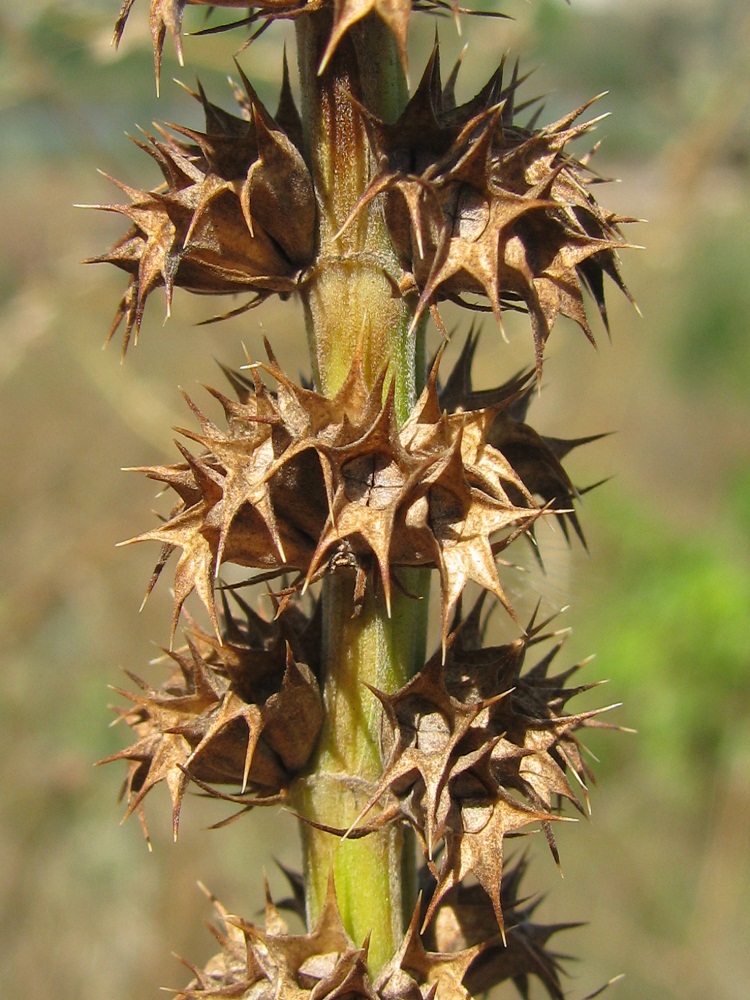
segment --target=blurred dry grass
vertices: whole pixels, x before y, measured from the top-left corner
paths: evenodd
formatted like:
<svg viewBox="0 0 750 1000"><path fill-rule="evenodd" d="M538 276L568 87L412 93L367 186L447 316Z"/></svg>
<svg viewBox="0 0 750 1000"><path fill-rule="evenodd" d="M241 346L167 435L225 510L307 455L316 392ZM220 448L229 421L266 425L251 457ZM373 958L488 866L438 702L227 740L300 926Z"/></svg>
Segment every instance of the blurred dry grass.
<svg viewBox="0 0 750 1000"><path fill-rule="evenodd" d="M599 170L626 179L601 191L604 204L651 220L631 233L649 252L627 254L626 273L646 318L640 320L611 294L613 345L602 332L598 355L564 323L552 336L547 387L531 412L540 431L572 438L606 429L618 432L573 458L573 475L581 486L614 472L617 478L585 498L583 517L591 552L557 556L542 587L551 606L572 602L570 657L600 653L587 677L611 676L607 698L627 702L617 717L641 733L596 740L601 790L594 795L594 819L561 832L565 882L540 850L534 878L545 892L544 918L590 921L560 944L585 960L573 969L569 995L577 997L620 971L627 976L611 995L627 1000L745 1000L749 976L747 896L750 891L750 655L750 418L747 407L750 219L750 19L744 6L727 0L509 3L519 23L493 32L468 27L467 77L488 75L500 50L527 52L538 91L551 90L549 117L608 87ZM3 696L1 702L0 892L3 952L0 993L26 1000L133 1000L185 982L172 950L199 961L212 947L200 921L210 914L194 882L201 878L231 907L251 917L259 903L264 865L276 892L285 891L272 858L296 865L294 825L288 817L260 816L208 834L203 828L223 815L199 799L189 801L179 845L169 843L162 802L149 803L155 852L148 855L135 822L117 828L117 769L93 770L91 762L122 745L123 734L108 729L108 684L120 684L120 666L142 673L167 637L169 588L159 587L139 619L136 612L155 552L113 547L148 523L151 488L118 470L172 456L170 426L187 422L177 384L199 396L195 383L219 379L211 358L241 364L241 341L258 356L262 325L292 370L305 368L300 318L293 304L273 307L216 328L192 325L223 305L177 297L174 318L161 328L161 302L150 303L142 343L120 367L116 348L99 350L124 279L77 263L119 236L121 226L109 217L72 210L73 202L109 201L113 191L93 168L145 185L143 160L121 134L153 118L185 120L194 112L180 90L167 84L157 106L144 21L117 56L107 47L117 1L0 2L0 380L3 419L2 566ZM188 61L221 102L232 41L188 41ZM504 355L488 324L481 368L493 382L530 360L529 336L520 332ZM278 35L268 34L242 60L266 94L280 63ZM442 31L449 60L461 47L448 23ZM414 46L425 53L433 27L426 25Z"/></svg>

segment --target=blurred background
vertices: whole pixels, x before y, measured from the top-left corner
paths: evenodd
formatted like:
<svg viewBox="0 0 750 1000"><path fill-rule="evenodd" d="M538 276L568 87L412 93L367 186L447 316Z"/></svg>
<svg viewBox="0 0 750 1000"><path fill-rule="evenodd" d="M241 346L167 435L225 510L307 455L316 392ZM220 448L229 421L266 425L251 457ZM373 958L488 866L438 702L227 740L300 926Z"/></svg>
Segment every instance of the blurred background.
<svg viewBox="0 0 750 1000"><path fill-rule="evenodd" d="M547 95L544 123L604 90L596 170L623 181L596 189L604 206L650 221L627 229L629 239L648 248L624 252L624 272L643 318L610 286L611 340L597 324L598 352L565 320L552 333L543 390L529 418L541 433L573 438L604 431L617 432L573 454L568 468L579 487L613 477L585 497L580 512L590 551L546 538L549 571L508 575L507 584L543 595L545 612L571 605L559 621L574 630L558 660L563 666L596 652L582 679L611 681L590 703L624 702L611 718L639 734L595 734L588 742L599 759L592 820L566 825L559 835L565 880L537 842L532 887L548 894L537 915L544 921L586 921L586 926L554 939L558 950L576 955L565 989L575 999L621 972L612 1000L745 1000L750 976L750 684L750 347L750 7L727 0L504 0L513 22L462 20L462 38L449 17L440 24L445 66L468 44L458 95L466 100L507 50L535 72L524 93ZM242 34L185 39L186 69L177 68L167 42L161 100L155 98L146 0L136 3L119 53L109 43L120 0L0 0L0 389L5 486L0 495L2 697L0 701L0 921L2 996L31 1000L143 1000L190 978L171 953L202 963L215 950L203 924L211 910L195 884L199 878L233 910L252 919L260 904L264 869L277 896L287 891L274 861L298 865L295 827L288 815L256 815L216 832L205 828L225 815L220 804L188 799L178 845L169 838L167 792L160 788L146 800L154 848L149 854L135 818L118 827L119 764L94 770L93 762L125 745L126 732L108 727L123 667L159 680L150 662L168 640L169 588L163 581L139 617L138 607L156 555L155 546L115 550L115 543L151 526L152 485L120 467L177 460L170 427L191 422L177 387L202 398L197 382L222 383L214 358L232 366L261 353L264 332L294 373L305 366L301 315L293 303L267 307L221 325L197 328L196 322L237 304L177 294L169 322L159 292L149 302L141 343L121 365L118 345L100 350L127 277L111 268L81 267L80 259L103 252L127 227L117 216L74 209L72 204L118 202L120 194L95 168L143 189L159 182L156 167L124 135L159 118L201 127L199 109L171 77L193 84L197 72L214 102L232 108L226 78ZM275 26L239 57L262 97L275 107L283 39L294 40L288 27ZM488 321L479 371L495 384L532 361L531 336L518 322L506 346ZM417 80L432 41L433 20L415 17L411 74ZM192 11L185 27L201 27L202 14Z"/></svg>

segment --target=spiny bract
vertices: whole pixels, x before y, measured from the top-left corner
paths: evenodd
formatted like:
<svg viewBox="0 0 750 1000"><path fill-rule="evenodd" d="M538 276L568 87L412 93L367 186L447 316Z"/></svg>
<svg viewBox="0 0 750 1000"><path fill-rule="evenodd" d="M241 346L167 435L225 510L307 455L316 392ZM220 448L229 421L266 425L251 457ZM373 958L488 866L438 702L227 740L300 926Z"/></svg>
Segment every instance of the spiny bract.
<svg viewBox="0 0 750 1000"><path fill-rule="evenodd" d="M164 286L169 312L174 286L202 294L256 293L252 305L273 293L287 295L297 287L303 267L313 259L316 208L311 178L294 139L299 142L299 122L286 75L276 119L268 113L242 73L243 89L236 92L242 115L237 118L209 102L202 89L193 95L202 105L205 115L205 133L172 124L171 130L186 137L187 142L162 129L162 141L150 136L136 143L157 162L166 183L155 191L144 191L113 181L130 199L130 205L98 205L93 207L125 215L134 225L107 253L89 259L87 263L112 263L131 274L130 284L120 304L109 337L124 319L124 351L132 335L138 337L147 298L154 289Z"/></svg>
<svg viewBox="0 0 750 1000"><path fill-rule="evenodd" d="M438 911L429 940L445 945L438 950L427 950L419 934L420 910L418 906L396 954L377 976L371 976L367 964L367 941L358 946L345 931L337 905L333 880L329 882L328 894L316 925L310 933L293 935L267 890L263 927L231 914L211 895L218 922L212 931L223 949L201 969L187 962L195 980L176 998L233 997L237 1000L472 1000L467 984L481 991L510 979L526 997L530 976L539 978L551 1000L563 1000L560 984L560 957L546 947L551 936L575 924L537 925L531 919L536 904L522 899L519 889L527 864L522 860L514 866L504 884L503 899L507 913L514 915L513 925L504 940L490 916L481 923L476 920L478 909L470 891L460 896L452 893Z"/></svg>
<svg viewBox="0 0 750 1000"><path fill-rule="evenodd" d="M443 637L465 586L471 581L490 591L513 613L498 575L495 556L520 534L530 532L540 516L570 516L571 508L558 506L575 494L552 449L536 436L536 454L527 453L523 478L500 449L512 433L532 437L532 430L508 417L508 410L523 394L529 378L521 377L502 388L491 405L449 413L441 407L437 384L437 361L422 395L403 426L397 427L392 389L385 390L386 370L370 390L356 358L345 382L333 400L293 384L270 353L270 363L252 366L252 381L232 375L238 402L210 389L225 411L228 427L223 431L191 403L201 431L181 430L205 450L197 457L183 448L183 465L147 467L139 470L172 488L181 500L164 523L129 541L159 541L164 548L151 587L172 549L183 550L175 571L173 632L184 600L195 589L218 629L214 601L214 582L222 562L229 562L278 575L297 572L297 587L306 587L324 573L347 566L356 571L359 597L374 569L388 608L398 567L433 566L441 576ZM277 381L276 393L269 392L259 374L263 369ZM535 494L548 505L539 507Z"/></svg>
<svg viewBox="0 0 750 1000"><path fill-rule="evenodd" d="M171 794L173 832L176 840L184 795L191 778L205 788L207 784L235 785L266 802L286 787L312 755L322 722L323 708L317 681L315 629L296 608L274 622L266 622L241 601L244 619L233 617L225 600L221 642L192 624L186 635L187 647L165 654L177 666L168 680L156 690L132 674L128 674L140 689L136 692L119 691L133 706L117 709L118 716L130 726L137 736L136 742L100 763L122 760L130 762L123 791L128 803L127 815L137 811L146 834L146 825L141 802L153 787L164 780Z"/></svg>
<svg viewBox="0 0 750 1000"><path fill-rule="evenodd" d="M250 26L260 22L262 31L272 20L289 19L309 15L327 7L332 16L330 35L321 64L321 70L329 62L343 36L356 24L372 13L380 17L394 35L404 69L407 63L407 35L412 10L441 14L450 12L457 16L460 11L456 0L256 0L252 4L245 0L150 0L150 26L153 43L157 84L160 76L163 48L167 31L171 35L180 64L183 64L182 31L184 11L187 6L238 8L245 8L246 16L228 24L219 24L216 30L224 30L245 25ZM135 0L124 0L115 26L114 35L115 45L119 43ZM506 15L477 11L485 16L502 17ZM460 13L473 13L462 8Z"/></svg>
<svg viewBox="0 0 750 1000"><path fill-rule="evenodd" d="M413 321L415 327L426 307L441 299L452 299L466 305L464 294L484 294L500 324L503 306L524 307L529 313L535 345L537 373L541 372L544 348L551 329L560 313L573 319L593 342L583 302L583 288L590 289L606 324L603 277L607 273L625 293L616 251L626 246L617 225L631 220L602 210L589 189L598 178L565 150L569 142L589 132L600 119L574 124L590 105L590 101L545 128L518 125L514 99L520 82L516 66L508 83L504 81L504 60L475 98L458 107L454 91L458 66L443 88L437 43L420 83L398 120L388 125L360 105L378 168L351 216L353 220L375 197L384 195L386 220L404 271L400 286L404 294L414 287L420 295Z"/></svg>

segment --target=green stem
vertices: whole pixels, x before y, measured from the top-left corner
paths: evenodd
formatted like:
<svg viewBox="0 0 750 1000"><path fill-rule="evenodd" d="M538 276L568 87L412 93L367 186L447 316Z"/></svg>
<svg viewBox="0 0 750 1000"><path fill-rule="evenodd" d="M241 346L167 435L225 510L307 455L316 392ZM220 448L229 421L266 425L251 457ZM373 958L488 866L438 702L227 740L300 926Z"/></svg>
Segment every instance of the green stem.
<svg viewBox="0 0 750 1000"><path fill-rule="evenodd" d="M330 31L330 13L325 10L297 21L305 153L314 181L318 206L319 234L316 262L309 271L302 292L316 385L327 395L333 395L345 379L357 346L361 344L365 374L371 384L389 362L396 382L396 404L400 419L405 419L417 391L415 344L423 338L409 333L415 301L402 298L397 289L402 272L384 220L380 198L351 217L372 175L373 165L365 125L351 98L366 105L371 112L387 120L397 116L408 96L393 37L380 19L371 15L344 36L323 73L317 73Z"/></svg>
<svg viewBox="0 0 750 1000"><path fill-rule="evenodd" d="M358 818L382 775L380 748L381 704L369 687L391 693L407 681L423 653L423 639L414 617L415 608L421 617L425 603L400 594L395 597L392 617L388 619L380 597L372 589L358 617L352 617L353 577L343 572L328 579L324 592L323 689L326 717L311 775L298 787L300 812L316 822L345 831ZM339 908L348 931L357 945L371 935L369 959L370 969L379 970L397 949L404 931L404 914L411 914L414 904L414 885L404 884L402 829L393 825L360 839L342 839L303 823L308 920L313 925L327 892L329 873L333 871ZM371 821L379 812L376 807L366 818Z"/></svg>
<svg viewBox="0 0 750 1000"><path fill-rule="evenodd" d="M315 184L319 224L317 254L302 291L316 387L330 397L340 388L359 349L367 382L372 386L387 365L395 382L397 416L403 422L413 406L424 374L423 333L409 334L415 302L397 293L401 269L386 228L380 197L354 213L374 169L365 127L352 97L386 122L397 119L409 95L393 36L379 18L370 15L344 35L323 73L317 72L331 31L331 11L323 10L297 20L305 156ZM308 775L297 783L294 804L305 819L344 831L358 818L384 773L380 752L381 704L368 685L390 694L405 683L424 662L429 573L413 571L401 574L403 584L422 599L395 592L389 619L374 573L370 572L363 606L355 614L354 573L342 569L324 580L321 667L326 716L316 756ZM404 850L404 829L396 824L360 839L345 839L302 823L308 926L314 925L326 895L331 871L334 876L337 899L343 922L356 945L370 937L369 966L376 973L397 950L416 901L412 842Z"/></svg>

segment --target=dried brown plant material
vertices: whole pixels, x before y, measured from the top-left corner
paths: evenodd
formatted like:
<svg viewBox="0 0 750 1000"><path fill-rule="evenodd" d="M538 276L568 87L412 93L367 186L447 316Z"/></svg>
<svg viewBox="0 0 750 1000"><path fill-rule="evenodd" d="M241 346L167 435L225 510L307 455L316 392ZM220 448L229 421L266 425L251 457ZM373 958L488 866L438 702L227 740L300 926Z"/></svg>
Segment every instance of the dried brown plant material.
<svg viewBox="0 0 750 1000"><path fill-rule="evenodd" d="M592 486L581 492L574 486L561 462L573 449L599 440L606 435L600 434L574 439L566 439L540 435L526 421L528 409L534 395L533 386L527 376L518 376L493 389L474 390L471 373L480 335L472 329L467 336L460 355L445 384L439 390L440 403L447 410L453 412L469 411L509 403L500 406L488 436L488 442L505 455L531 494L561 513L559 522L567 539L570 526L582 543L586 544L578 518L573 506L583 492L590 490ZM509 494L514 501L519 501L509 486ZM533 550L539 556L539 548Z"/></svg>
<svg viewBox="0 0 750 1000"><path fill-rule="evenodd" d="M506 84L503 61L478 95L462 106L455 105L455 71L446 87L442 86L437 43L416 91L396 122L387 124L359 105L379 166L350 218L350 222L377 196L385 195L386 221L403 268L402 291L417 288L420 297L413 324L429 306L445 298L466 304L464 294L485 295L500 326L504 307L525 307L531 319L538 375L548 335L559 314L572 318L593 342L583 300L583 289L589 288L606 323L602 276L607 273L627 295L620 273L617 252L626 245L617 226L630 220L602 210L589 189L598 178L565 150L569 142L589 132L600 119L574 124L593 102L588 102L545 128L523 127L516 122L515 95L520 82L516 70Z"/></svg>
<svg viewBox="0 0 750 1000"><path fill-rule="evenodd" d="M563 956L551 950L547 944L556 933L580 926L573 923L547 925L536 923L533 918L540 899L522 898L521 885L528 867L528 859L524 856L505 871L501 889L501 902L506 924L505 934L501 934L491 902L480 885L459 884L446 893L423 937L426 947L449 954L482 945L464 976L464 984L472 995L480 995L503 982L512 981L521 996L528 997L530 977L535 977L541 982L551 1000L563 1000L564 995L561 982ZM423 881L430 882L426 869L423 873ZM422 903L424 911L429 904L429 898Z"/></svg>
<svg viewBox="0 0 750 1000"><path fill-rule="evenodd" d="M339 912L332 879L330 880L328 894L316 925L310 933L301 935L290 934L286 924L267 892L264 928L228 913L215 898L211 897L220 923L212 931L223 949L202 969L185 963L194 972L195 980L177 996L177 1000L202 997L233 997L239 1000L378 1000L371 986L367 970L367 944L357 948L346 933Z"/></svg>
<svg viewBox="0 0 750 1000"><path fill-rule="evenodd" d="M316 208L311 179L297 146L261 103L247 79L242 75L244 89L237 92L242 116L231 115L209 101L202 89L192 95L201 103L205 114L205 133L171 124L172 131L161 130L162 139L151 136L135 142L157 162L166 183L154 191L144 191L113 181L130 198L130 205L98 205L92 207L121 214L131 221L132 227L108 252L89 259L88 263L112 263L131 274L130 284L118 308L110 333L110 338L124 320L124 350L132 335L137 339L147 298L155 288L164 286L169 313L175 286L203 294L255 293L253 304L274 293L286 295L295 289L302 269L313 257ZM280 106L285 120L294 128L294 118L286 80Z"/></svg>
<svg viewBox="0 0 750 1000"><path fill-rule="evenodd" d="M224 7L242 10L246 13L250 7L263 8L263 18L289 17L308 8L313 10L321 7L326 0L260 0L252 5L245 0L150 0L150 27L153 44L157 86L160 77L163 48L167 32L171 35L179 62L183 64L182 29L185 6L200 6L206 8ZM114 44L119 44L135 0L124 0L114 28ZM243 23L248 23L248 18L243 18Z"/></svg>
<svg viewBox="0 0 750 1000"><path fill-rule="evenodd" d="M354 827L380 802L384 811L368 825L371 830L401 818L413 825L431 866L442 841L444 849L436 870L437 885L424 920L430 921L444 897L468 876L473 875L492 904L499 930L505 929L501 898L504 840L534 823L542 824L553 856L558 857L550 824L559 818L560 801L568 799L585 815L585 809L566 776L571 774L584 793L591 778L575 731L600 724L597 716L615 706L574 714L565 712L566 701L595 685L566 686L579 664L555 676L548 671L562 644L562 639L531 669L521 673L528 647L558 634L542 632L548 623L530 624L524 637L503 646L482 649L479 621L482 602L449 634L445 661L440 650L406 686L392 694L374 690L384 709L383 754L386 762L383 776Z"/></svg>
<svg viewBox="0 0 750 1000"><path fill-rule="evenodd" d="M163 48L167 33L171 35L179 62L183 65L183 54L181 37L184 11L187 6L243 8L247 15L232 23L218 26L217 31L244 25L260 24L259 33L273 20L292 19L328 8L333 16L329 40L320 66L321 72L328 63L344 35L356 24L374 12L388 27L395 38L403 67L407 66L407 37L412 10L439 14L450 13L457 17L459 13L499 17L507 16L496 12L472 11L460 7L455 0L256 0L251 4L244 0L150 0L150 28L152 37L157 85L160 78ZM114 43L119 44L127 22L134 0L124 0L114 28Z"/></svg>
<svg viewBox="0 0 750 1000"><path fill-rule="evenodd" d="M441 582L444 636L464 587L471 581L492 592L512 615L496 566L496 554L545 514L503 454L489 443L488 435L503 404L463 413L447 414L440 409L435 370L408 420L398 429L392 391L384 392L384 375L372 389L367 387L358 358L337 396L330 400L289 380L271 355L270 364L254 367L253 382L238 382L239 402L213 390L227 417L227 430L221 430L192 404L201 432L182 431L206 450L200 457L183 450L185 464L140 470L175 490L181 501L164 523L130 541L158 540L164 548L151 585L174 547L183 550L175 572L173 630L184 600L195 589L216 623L213 588L222 561L279 573L298 571L300 585L345 565L357 569L363 580L375 570L389 607L395 567L417 566L437 567ZM261 367L277 381L276 393L270 393L259 376Z"/></svg>
<svg viewBox="0 0 750 1000"><path fill-rule="evenodd" d="M478 946L450 953L428 952L425 948L419 931L420 909L418 904L399 949L380 974L376 983L377 996L383 1000L471 1000L470 994L462 984L468 969L482 947Z"/></svg>
<svg viewBox="0 0 750 1000"><path fill-rule="evenodd" d="M243 604L244 620L232 617L226 604L222 642L192 624L187 634L187 647L165 654L177 666L167 681L157 690L130 673L138 692L119 691L133 706L117 709L118 716L134 730L136 742L101 762L124 760L130 762L123 791L128 803L127 815L137 811L145 828L141 804L150 790L164 780L172 798L173 833L176 839L184 794L192 777L203 785L234 785L262 800L282 791L311 756L323 720L323 706L314 672L316 652L307 635L307 621L294 611L269 624Z"/></svg>

